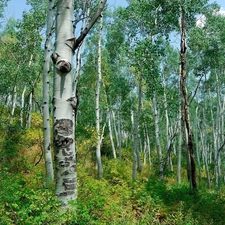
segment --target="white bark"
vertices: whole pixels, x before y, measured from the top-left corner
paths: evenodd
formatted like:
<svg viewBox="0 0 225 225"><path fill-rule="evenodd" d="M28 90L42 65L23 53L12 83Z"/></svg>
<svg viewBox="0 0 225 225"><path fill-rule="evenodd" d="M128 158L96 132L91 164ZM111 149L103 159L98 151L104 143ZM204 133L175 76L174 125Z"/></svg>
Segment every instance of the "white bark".
<svg viewBox="0 0 225 225"><path fill-rule="evenodd" d="M153 110L155 126L155 134L156 144L158 155L159 167L159 171L160 179L163 179L163 163L162 152L160 143L159 134L159 124L158 126L159 121L159 117L157 107L156 96L154 92L153 101Z"/></svg>
<svg viewBox="0 0 225 225"><path fill-rule="evenodd" d="M109 113L108 118L109 116L108 121L109 132L110 140L112 148L113 157L116 158L116 151L113 138L112 125L111 126L112 121L111 123L112 117L112 113L110 109Z"/></svg>
<svg viewBox="0 0 225 225"><path fill-rule="evenodd" d="M101 64L101 46L102 32L103 20L103 16L101 16L100 21L100 26L98 44L98 76L96 86L95 100L96 106L95 104L96 110L95 108L96 116L96 125L97 137L96 156L97 160L98 176L99 179L102 179L103 170L102 166L101 155L101 145L102 139L101 139L100 120L100 107L99 103L100 97L100 91L102 79Z"/></svg>
<svg viewBox="0 0 225 225"><path fill-rule="evenodd" d="M172 172L173 170L173 166L171 156L172 150L171 152L172 144L173 144L170 138L170 125L168 113L167 94L166 96L166 87L164 74L163 73L163 78L164 94L164 107L165 111L166 127L166 141L167 157L167 163L165 164L170 164L170 168Z"/></svg>
<svg viewBox="0 0 225 225"><path fill-rule="evenodd" d="M50 55L52 43L52 39L53 19L53 12L54 2L53 0L49 0L48 12L47 19L46 40L45 45L44 59L43 72L43 104L42 108L43 114L43 120L44 148L45 165L46 171L46 185L47 185L53 182L54 178L54 174L52 157L51 144L51 134L50 123L49 102L49 88L50 80L49 82L50 64Z"/></svg>
<svg viewBox="0 0 225 225"><path fill-rule="evenodd" d="M17 85L15 85L13 89L13 95L12 106L10 118L10 125L12 123L13 119L16 106L17 96Z"/></svg>
<svg viewBox="0 0 225 225"><path fill-rule="evenodd" d="M56 34L55 51L52 56L53 62L55 63L54 80L54 94L53 98L54 110L54 135L55 155L56 177L56 195L58 196L58 200L63 202L64 205L67 205L69 200L76 200L77 192L76 160L74 132L74 120L73 103L71 99L73 99L73 90L72 85L73 81L71 69L73 54L73 43L74 41L73 26L72 22L73 20L74 0L61 0L57 2Z"/></svg>
<svg viewBox="0 0 225 225"><path fill-rule="evenodd" d="M198 105L196 108L196 112L195 127L196 134L195 137L196 147L196 151L198 166L199 177L199 181L201 181L202 178L201 169L200 154L199 153L198 138L198 132L199 132L201 132L200 128L199 131L198 130L199 123L198 112Z"/></svg>
<svg viewBox="0 0 225 225"><path fill-rule="evenodd" d="M22 128L23 126L23 114L24 110L25 100L24 101L25 98L26 86L25 86L22 93L21 98L21 107L20 118L20 122Z"/></svg>
<svg viewBox="0 0 225 225"><path fill-rule="evenodd" d="M33 93L31 90L29 97L28 107L28 111L27 118L26 127L30 128L31 126L31 120L32 114L31 116L32 112L32 103L33 97Z"/></svg>
<svg viewBox="0 0 225 225"><path fill-rule="evenodd" d="M142 77L141 73L139 78L138 93L138 106L136 115L136 119L134 123L133 121L134 126L133 124L133 168L132 179L135 180L136 180L136 170L138 170L140 172L142 168L141 168L139 152L138 146L139 144L139 123L141 111L142 95Z"/></svg>

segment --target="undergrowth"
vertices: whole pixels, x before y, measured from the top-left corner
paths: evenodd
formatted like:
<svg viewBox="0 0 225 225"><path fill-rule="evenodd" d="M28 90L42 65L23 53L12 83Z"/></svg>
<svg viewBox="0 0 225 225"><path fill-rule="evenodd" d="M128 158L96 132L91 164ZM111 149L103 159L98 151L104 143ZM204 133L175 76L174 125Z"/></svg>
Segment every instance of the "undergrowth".
<svg viewBox="0 0 225 225"><path fill-rule="evenodd" d="M131 176L132 161L127 156L123 160L117 159L109 159L108 156L103 157L104 171L104 178L101 180L96 179L96 172L92 152L92 147L90 141L83 142L78 148L78 164L77 169L79 182L78 191L78 201L70 203L70 207L65 213L61 209L60 204L57 200L54 194L54 186L46 188L44 186L44 164L43 159L39 160L42 151L40 145L42 142L38 129L22 130L11 127L10 131L14 133L0 135L0 157L1 161L0 182L0 225L34 225L38 224L71 225L130 225L134 224L143 225L153 224L180 225L207 225L211 224L220 225L224 225L225 203L225 191L222 187L220 190L211 190L200 186L197 191L191 191L187 183L175 184L173 177L163 180L159 180L157 176L152 173L148 165L144 166L142 172L138 174L138 178L136 182L132 181ZM129 155L130 150L123 149L125 155ZM85 142L91 147L87 150Z"/></svg>

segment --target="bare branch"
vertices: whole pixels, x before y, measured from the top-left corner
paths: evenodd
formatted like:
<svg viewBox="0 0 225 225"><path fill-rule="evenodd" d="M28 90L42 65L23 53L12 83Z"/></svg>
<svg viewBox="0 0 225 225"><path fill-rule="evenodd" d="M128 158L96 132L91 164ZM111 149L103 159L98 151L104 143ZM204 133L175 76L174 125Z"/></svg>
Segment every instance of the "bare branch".
<svg viewBox="0 0 225 225"><path fill-rule="evenodd" d="M84 29L81 33L79 37L76 40L75 47L74 45L74 50L76 50L80 44L84 39L97 20L100 17L103 10L107 1L108 0L102 0L100 3L99 7L97 11L94 16L89 23Z"/></svg>

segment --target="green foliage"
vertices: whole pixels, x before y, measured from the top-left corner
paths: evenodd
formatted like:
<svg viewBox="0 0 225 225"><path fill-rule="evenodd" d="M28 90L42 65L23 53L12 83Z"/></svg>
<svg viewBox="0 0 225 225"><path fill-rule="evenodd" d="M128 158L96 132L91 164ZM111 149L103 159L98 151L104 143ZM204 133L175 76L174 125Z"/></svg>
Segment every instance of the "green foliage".
<svg viewBox="0 0 225 225"><path fill-rule="evenodd" d="M1 191L0 197L1 225L6 224L45 224L50 223L55 221L54 214L57 210L56 209L59 204L54 196L51 191L47 190L41 189L36 188L36 190L26 187L26 183L20 175L13 175L5 171L1 173L1 181L0 185Z"/></svg>

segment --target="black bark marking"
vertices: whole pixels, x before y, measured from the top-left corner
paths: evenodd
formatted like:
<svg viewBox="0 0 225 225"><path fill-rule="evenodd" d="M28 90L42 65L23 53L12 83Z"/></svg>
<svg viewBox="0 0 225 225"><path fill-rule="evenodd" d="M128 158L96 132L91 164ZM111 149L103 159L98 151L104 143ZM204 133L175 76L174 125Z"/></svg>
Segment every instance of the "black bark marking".
<svg viewBox="0 0 225 225"><path fill-rule="evenodd" d="M68 119L59 119L61 120L56 120L55 125L54 123L55 131L54 142L56 147L61 147L69 150L70 145L73 143L73 138L67 137L64 136L68 136L72 134L73 134L73 121Z"/></svg>
<svg viewBox="0 0 225 225"><path fill-rule="evenodd" d="M76 165L75 164L73 165L69 168L70 173L74 173L76 170Z"/></svg>
<svg viewBox="0 0 225 225"><path fill-rule="evenodd" d="M70 148L63 148L62 151L62 155L65 156L70 156L74 153L71 151L70 152Z"/></svg>
<svg viewBox="0 0 225 225"><path fill-rule="evenodd" d="M73 132L73 121L69 119L59 119L61 120L56 120L55 125L54 123L55 127L55 131L57 132L57 134L65 136L68 136L72 134Z"/></svg>
<svg viewBox="0 0 225 225"><path fill-rule="evenodd" d="M70 166L70 162L62 160L60 161L59 162L59 167L63 168L68 167Z"/></svg>
<svg viewBox="0 0 225 225"><path fill-rule="evenodd" d="M68 179L63 179L63 186L64 186L66 191L69 190L74 190L76 187L76 180L74 178L70 179L66 178Z"/></svg>
<svg viewBox="0 0 225 225"><path fill-rule="evenodd" d="M73 191L65 191L67 192L62 192L57 195L59 196L65 196L74 195L76 193Z"/></svg>
<svg viewBox="0 0 225 225"><path fill-rule="evenodd" d="M71 146L70 145L73 143L73 139L68 137L66 137L59 135L55 135L55 137L54 142L57 147L67 148Z"/></svg>
<svg viewBox="0 0 225 225"><path fill-rule="evenodd" d="M61 176L65 176L70 174L71 173L67 170L65 171L62 173L61 172Z"/></svg>

